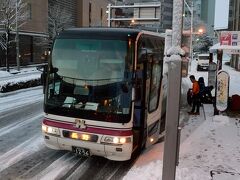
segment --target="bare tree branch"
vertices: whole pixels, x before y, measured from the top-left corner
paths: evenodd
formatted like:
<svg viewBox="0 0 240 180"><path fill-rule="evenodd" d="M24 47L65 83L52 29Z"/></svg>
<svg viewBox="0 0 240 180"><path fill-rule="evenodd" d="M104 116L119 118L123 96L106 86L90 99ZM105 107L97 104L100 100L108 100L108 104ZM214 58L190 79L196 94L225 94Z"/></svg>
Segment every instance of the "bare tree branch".
<svg viewBox="0 0 240 180"><path fill-rule="evenodd" d="M15 38L15 40L10 41L10 34L15 31L15 33L17 38L19 28L20 27L26 22L29 16L29 12L27 10L27 4L25 3L21 0L0 0L0 29L2 33L1 34L0 42L0 46L4 51L5 49L5 57L6 61L7 71L9 71L8 53L8 49L11 42L15 42L16 44L16 49L17 59L16 57L18 67L19 67L17 49L19 41L19 39Z"/></svg>
<svg viewBox="0 0 240 180"><path fill-rule="evenodd" d="M29 13L27 9L27 3L25 3L21 0L0 0L0 30L5 33L9 33L8 36L17 29L16 24L16 19L18 22L18 28L19 28L24 24L25 24L27 20L29 17ZM4 43L4 47L7 47L9 43L9 37L8 39L4 41L3 38L0 38L0 41L3 46ZM18 14L16 16L16 5L17 7ZM3 37L3 33L1 34Z"/></svg>
<svg viewBox="0 0 240 180"><path fill-rule="evenodd" d="M68 25L72 20L72 16L68 13L64 7L62 7L58 4L55 4L49 8L49 15L48 19L49 25L49 33L50 41L52 41L57 34L68 26Z"/></svg>

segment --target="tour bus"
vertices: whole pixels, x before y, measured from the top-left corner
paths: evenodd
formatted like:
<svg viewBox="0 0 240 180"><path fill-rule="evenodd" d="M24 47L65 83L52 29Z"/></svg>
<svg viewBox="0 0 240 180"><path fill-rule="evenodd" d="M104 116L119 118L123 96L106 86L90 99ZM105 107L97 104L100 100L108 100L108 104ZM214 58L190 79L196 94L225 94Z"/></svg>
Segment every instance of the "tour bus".
<svg viewBox="0 0 240 180"><path fill-rule="evenodd" d="M111 160L122 161L129 160L136 153L158 141L164 128L164 116L166 109L166 78L163 67L164 45L164 36L157 33L128 28L75 28L62 31L55 39L48 66L42 75L45 96L44 101L44 110L45 114L42 123L42 132L45 143L49 148L61 150L68 150L83 156L90 156L92 155L101 156Z"/></svg>

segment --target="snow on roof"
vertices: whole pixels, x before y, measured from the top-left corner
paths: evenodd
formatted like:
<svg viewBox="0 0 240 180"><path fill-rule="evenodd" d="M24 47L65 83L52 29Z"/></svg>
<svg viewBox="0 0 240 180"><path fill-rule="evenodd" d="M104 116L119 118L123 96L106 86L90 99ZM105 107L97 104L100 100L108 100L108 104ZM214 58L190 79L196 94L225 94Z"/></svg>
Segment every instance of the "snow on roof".
<svg viewBox="0 0 240 180"><path fill-rule="evenodd" d="M216 44L211 47L209 48L211 49L209 49L211 53L213 53L217 51L218 50L240 50L240 46L234 46L224 45L220 45L220 43L218 43Z"/></svg>

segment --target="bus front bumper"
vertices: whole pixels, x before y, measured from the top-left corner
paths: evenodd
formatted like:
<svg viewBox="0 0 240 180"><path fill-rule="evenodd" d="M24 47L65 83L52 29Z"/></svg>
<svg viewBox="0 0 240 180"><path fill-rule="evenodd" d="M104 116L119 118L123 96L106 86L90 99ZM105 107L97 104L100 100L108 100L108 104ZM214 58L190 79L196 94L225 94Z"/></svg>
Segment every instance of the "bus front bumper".
<svg viewBox="0 0 240 180"><path fill-rule="evenodd" d="M123 161L131 159L132 149L132 143L128 143L119 145L115 145L97 142L91 142L73 139L63 137L59 136L58 137L54 135L48 134L43 132L43 135L46 146L52 149L61 150L66 150L71 151L76 153L76 148L78 153L80 149L80 151L86 151L90 153L86 155L92 156L93 155L104 157L110 160L121 161Z"/></svg>

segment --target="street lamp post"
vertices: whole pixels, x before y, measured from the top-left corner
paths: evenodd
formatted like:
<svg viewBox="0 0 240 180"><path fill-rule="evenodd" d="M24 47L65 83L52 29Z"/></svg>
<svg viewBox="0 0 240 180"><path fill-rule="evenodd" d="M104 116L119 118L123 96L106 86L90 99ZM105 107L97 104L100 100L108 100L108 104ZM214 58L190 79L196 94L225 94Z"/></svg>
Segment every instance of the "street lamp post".
<svg viewBox="0 0 240 180"><path fill-rule="evenodd" d="M189 60L190 64L189 62L190 70L191 72L191 63L193 59L193 1L190 8L190 6L189 6L185 0L184 1L184 2L186 6L190 12L191 16L191 20L190 31L190 48L189 46L190 50L190 62Z"/></svg>

